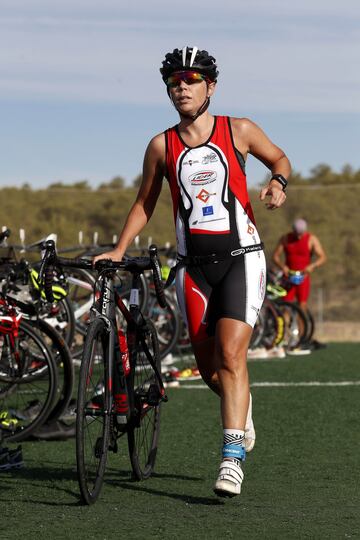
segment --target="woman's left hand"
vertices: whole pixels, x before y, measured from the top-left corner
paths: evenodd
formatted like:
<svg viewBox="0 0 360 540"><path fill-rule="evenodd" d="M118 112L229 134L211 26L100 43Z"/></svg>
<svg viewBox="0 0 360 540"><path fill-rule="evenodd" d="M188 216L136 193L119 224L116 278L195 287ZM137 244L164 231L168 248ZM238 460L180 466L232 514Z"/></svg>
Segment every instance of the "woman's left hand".
<svg viewBox="0 0 360 540"><path fill-rule="evenodd" d="M265 203L268 210L273 210L280 207L284 203L286 199L286 195L282 188L270 183L269 185L261 189L260 196L260 201L264 201L266 197L271 197L269 202Z"/></svg>

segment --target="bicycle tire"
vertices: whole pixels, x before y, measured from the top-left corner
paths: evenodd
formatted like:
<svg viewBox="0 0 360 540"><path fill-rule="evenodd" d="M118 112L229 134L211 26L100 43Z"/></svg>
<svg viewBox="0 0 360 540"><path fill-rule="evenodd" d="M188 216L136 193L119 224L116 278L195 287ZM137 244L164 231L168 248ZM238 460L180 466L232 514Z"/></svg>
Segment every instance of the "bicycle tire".
<svg viewBox="0 0 360 540"><path fill-rule="evenodd" d="M261 344L268 349L281 345L284 339L285 333L285 323L283 315L276 303L269 299L266 299L264 303L265 309L265 330L263 338Z"/></svg>
<svg viewBox="0 0 360 540"><path fill-rule="evenodd" d="M40 314L41 319L45 320L49 324L55 328L64 338L68 346L71 347L74 339L75 331L75 320L74 311L70 300L66 297L61 300L53 305L52 310L54 312Z"/></svg>
<svg viewBox="0 0 360 540"><path fill-rule="evenodd" d="M57 398L47 418L47 422L57 420L64 413L68 406L73 395L75 374L74 373L74 367L68 345L62 336L50 325L41 319L32 323L35 327L48 341L48 346L56 363L58 374Z"/></svg>
<svg viewBox="0 0 360 540"><path fill-rule="evenodd" d="M284 337L285 345L290 349L294 349L299 347L306 340L308 324L306 318L306 317L303 311L297 304L291 302L280 300L282 301L275 301L283 316L285 325L285 332Z"/></svg>
<svg viewBox="0 0 360 540"><path fill-rule="evenodd" d="M86 270L72 268L71 270L67 268L66 276L69 289L68 297L72 304L74 313L75 325L75 333L71 349L74 357L81 357L83 347L84 337L85 337L90 316L90 310L94 297L95 276ZM84 313L84 307L86 310L86 305L88 308Z"/></svg>
<svg viewBox="0 0 360 540"><path fill-rule="evenodd" d="M310 343L312 342L315 330L315 321L311 311L310 311L308 307L304 312L306 317L308 326L305 341L306 343Z"/></svg>
<svg viewBox="0 0 360 540"><path fill-rule="evenodd" d="M128 390L130 409L132 413L128 427L128 448L134 479L139 480L147 479L153 471L156 459L160 426L161 401L156 402L151 399L150 395L155 386L159 391L159 384L154 369L147 359L141 339L139 337L135 353L131 355L131 369L128 379ZM161 362L159 352L159 347L155 325L148 319L146 325L142 331L157 370L161 374Z"/></svg>
<svg viewBox="0 0 360 540"><path fill-rule="evenodd" d="M21 377L10 373L9 366L2 361L0 376L0 409L7 414L11 426L6 429L2 429L4 438L10 442L18 442L26 439L47 420L55 399L57 388L57 369L53 358L49 349L41 336L29 323L21 320L19 328L19 356L23 361L25 367L21 367ZM12 354L10 347L8 352Z"/></svg>
<svg viewBox="0 0 360 540"><path fill-rule="evenodd" d="M165 291L165 295L167 300L167 306L164 308L160 307L155 292L151 291L150 293L148 305L148 317L154 322L157 333L159 344L160 359L162 359L173 351L179 339L181 328L180 316L176 307L173 303L170 296Z"/></svg>
<svg viewBox="0 0 360 540"><path fill-rule="evenodd" d="M109 337L104 319L97 318L90 324L86 337L80 371L78 391L76 427L76 454L78 479L82 501L89 505L96 501L101 491L106 466L109 443L110 421L110 411L106 409L109 404L109 383L110 377L106 360L108 352L108 345Z"/></svg>

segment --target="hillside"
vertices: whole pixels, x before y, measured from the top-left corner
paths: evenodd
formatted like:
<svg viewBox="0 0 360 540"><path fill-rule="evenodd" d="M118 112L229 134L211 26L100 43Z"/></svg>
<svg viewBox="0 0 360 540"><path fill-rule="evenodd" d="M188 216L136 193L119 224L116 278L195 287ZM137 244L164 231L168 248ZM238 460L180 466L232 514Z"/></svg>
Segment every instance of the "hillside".
<svg viewBox="0 0 360 540"><path fill-rule="evenodd" d="M311 231L319 237L328 255L328 263L312 275L314 286L312 300L314 309L321 309L320 303L325 303L325 319L330 320L358 320L360 311L359 291L360 275L360 213L358 209L360 183L312 184L295 181L288 189L288 197L284 208L274 211L268 211L258 198L259 190L252 190L250 194L259 231L266 246L266 253L269 259L279 237L287 231L296 217L303 217L308 221ZM99 235L99 242L103 243L111 240L120 230L137 192L136 188L104 189L92 190L82 183L75 186L51 188L40 190L6 188L0 189L1 203L0 225L5 225L13 231L12 242L18 243L18 232L21 227L26 230L26 244L52 232L58 233L58 244L60 248L78 244L78 231L83 231L85 243L90 243L96 230ZM172 207L168 187L165 183L153 218L143 232L141 242L146 244L149 236L159 245L169 242L174 243Z"/></svg>

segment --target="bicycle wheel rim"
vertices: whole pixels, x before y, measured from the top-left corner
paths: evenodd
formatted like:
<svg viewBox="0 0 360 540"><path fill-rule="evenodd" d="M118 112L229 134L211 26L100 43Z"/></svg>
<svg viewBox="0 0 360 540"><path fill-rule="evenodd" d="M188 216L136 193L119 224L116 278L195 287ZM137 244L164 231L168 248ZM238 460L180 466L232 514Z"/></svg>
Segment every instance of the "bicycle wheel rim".
<svg viewBox="0 0 360 540"><path fill-rule="evenodd" d="M108 452L110 423L110 416L106 410L109 401L108 390L108 375L106 367L106 361L108 336L105 324L101 319L95 319L90 326L86 337L79 378L76 427L76 453L78 478L82 501L88 504L92 504L97 500L102 487Z"/></svg>
<svg viewBox="0 0 360 540"><path fill-rule="evenodd" d="M154 385L158 386L158 379L144 352L140 340L132 362L131 372L129 376L129 401L132 413L128 429L128 444L130 459L135 479L140 480L148 478L151 474L155 464L160 426L160 415L161 405L160 401L157 405L151 405L148 398L150 385ZM158 343L155 327L151 321L147 321L146 342L153 357L157 369L161 372L161 366Z"/></svg>
<svg viewBox="0 0 360 540"><path fill-rule="evenodd" d="M19 362L23 362L22 374L11 379L10 372L5 376L6 365L2 356L2 367L0 371L0 398L1 424L3 428L3 436L10 442L15 442L25 440L40 426L45 422L53 405L57 389L57 371L55 363L49 350L43 339L28 323L21 321L19 329Z"/></svg>

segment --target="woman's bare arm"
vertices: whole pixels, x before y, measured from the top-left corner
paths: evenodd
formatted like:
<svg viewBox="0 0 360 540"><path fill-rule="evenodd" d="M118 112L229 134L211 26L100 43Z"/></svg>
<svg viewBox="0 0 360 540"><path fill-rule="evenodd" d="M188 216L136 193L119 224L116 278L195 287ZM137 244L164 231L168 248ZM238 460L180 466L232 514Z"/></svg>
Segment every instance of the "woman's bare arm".
<svg viewBox="0 0 360 540"><path fill-rule="evenodd" d="M159 134L150 141L145 153L143 167L143 179L137 195L136 199L129 212L119 238L117 245L113 250L95 257L94 262L100 259L109 258L113 260L121 260L125 252L128 247L149 221L152 215L161 191L165 168L165 138L164 134Z"/></svg>

